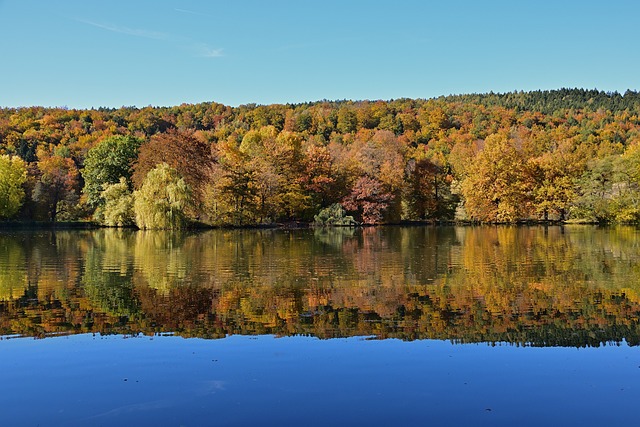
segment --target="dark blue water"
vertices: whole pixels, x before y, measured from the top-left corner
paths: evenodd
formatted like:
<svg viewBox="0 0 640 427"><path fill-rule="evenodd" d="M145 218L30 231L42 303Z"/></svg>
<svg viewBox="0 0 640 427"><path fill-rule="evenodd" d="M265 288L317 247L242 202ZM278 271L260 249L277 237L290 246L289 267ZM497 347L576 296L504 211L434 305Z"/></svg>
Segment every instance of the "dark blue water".
<svg viewBox="0 0 640 427"><path fill-rule="evenodd" d="M148 426L351 425L355 426L378 425L532 425L636 425L635 409L640 398L640 350L626 345L591 348L539 348L478 344L454 345L446 341L426 340L407 342L396 340L373 340L360 337L325 340L310 337L234 336L217 340L187 339L169 336L138 337L80 335L39 340L21 338L1 341L0 364L3 368L1 397L3 426Z"/></svg>

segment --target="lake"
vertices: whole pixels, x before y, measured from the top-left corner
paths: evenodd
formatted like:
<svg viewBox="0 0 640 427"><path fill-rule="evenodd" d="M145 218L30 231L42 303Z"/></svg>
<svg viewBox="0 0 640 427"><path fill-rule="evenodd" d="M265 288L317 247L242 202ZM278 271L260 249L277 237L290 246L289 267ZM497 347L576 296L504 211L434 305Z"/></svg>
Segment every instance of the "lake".
<svg viewBox="0 0 640 427"><path fill-rule="evenodd" d="M74 231L0 231L0 363L2 374L0 425L7 426L103 426L382 425L603 425L636 424L635 408L640 397L640 230L633 227L600 228L595 226L511 227L440 227L428 226L284 230L218 230L178 233L106 229Z"/></svg>

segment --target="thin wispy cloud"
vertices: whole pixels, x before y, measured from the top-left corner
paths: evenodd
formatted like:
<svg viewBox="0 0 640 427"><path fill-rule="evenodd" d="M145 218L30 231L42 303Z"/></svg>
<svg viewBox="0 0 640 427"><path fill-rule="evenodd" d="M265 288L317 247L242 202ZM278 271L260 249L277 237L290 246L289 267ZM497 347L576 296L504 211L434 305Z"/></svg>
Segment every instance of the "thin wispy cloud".
<svg viewBox="0 0 640 427"><path fill-rule="evenodd" d="M116 33L151 39L160 40L170 40L171 36L165 33L152 31L141 29L136 29L120 26L105 24L100 23L81 19L77 19L77 21L94 27L99 28Z"/></svg>
<svg viewBox="0 0 640 427"><path fill-rule="evenodd" d="M181 13L194 15L208 17L212 17L212 15L196 11L184 9L176 8L174 10Z"/></svg>
<svg viewBox="0 0 640 427"><path fill-rule="evenodd" d="M196 56L207 58L216 58L224 56L223 49L219 48L211 48L205 44L199 43L193 46L196 52Z"/></svg>
<svg viewBox="0 0 640 427"><path fill-rule="evenodd" d="M192 52L194 56L205 58L218 58L223 56L223 48L213 48L204 43L195 41L189 38L176 36L167 33L152 31L144 29L139 29L116 25L108 24L82 19L75 19L76 21L93 27L120 34L168 42L184 50Z"/></svg>

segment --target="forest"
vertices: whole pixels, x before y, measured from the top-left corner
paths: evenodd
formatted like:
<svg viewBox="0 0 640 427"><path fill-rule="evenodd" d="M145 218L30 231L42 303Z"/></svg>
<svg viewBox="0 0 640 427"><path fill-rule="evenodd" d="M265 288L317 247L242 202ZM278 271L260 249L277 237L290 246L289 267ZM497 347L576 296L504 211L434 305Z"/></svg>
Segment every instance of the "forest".
<svg viewBox="0 0 640 427"><path fill-rule="evenodd" d="M0 109L0 222L87 221L107 226L165 229L195 226L245 226L300 223L343 225L449 221L499 223L530 221L560 221L614 223L637 223L640 219L640 93L629 90L623 94L581 89L457 95L428 99L401 99L386 101L322 101L302 104L225 106L214 102L166 107L77 109L33 107Z"/></svg>

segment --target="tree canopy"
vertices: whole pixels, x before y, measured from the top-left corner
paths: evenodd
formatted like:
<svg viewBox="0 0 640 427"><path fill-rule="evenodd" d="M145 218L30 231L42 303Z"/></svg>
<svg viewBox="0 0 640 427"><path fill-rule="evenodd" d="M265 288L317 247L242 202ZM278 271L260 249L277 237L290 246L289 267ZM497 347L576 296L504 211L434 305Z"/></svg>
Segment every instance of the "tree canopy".
<svg viewBox="0 0 640 427"><path fill-rule="evenodd" d="M337 203L360 223L374 224L407 221L450 221L511 222L537 220L574 220L608 222L637 222L640 218L640 182L637 175L640 140L640 95L631 89L622 94L583 89L458 95L429 99L401 99L386 101L322 101L302 104L246 105L231 107L215 103L185 104L181 106L82 110L37 107L0 109L0 154L24 160L27 180L18 186L24 190L23 207L13 214L19 219L87 219L92 217L104 223L104 190L124 178L130 190L141 189L149 172L164 162L176 171L190 189L193 200L184 215L212 225L255 225L297 221L312 222L317 214Z"/></svg>
<svg viewBox="0 0 640 427"><path fill-rule="evenodd" d="M133 162L138 158L138 151L141 141L135 137L116 135L105 138L89 150L86 156L82 173L84 181L84 187L83 191L86 196L88 204L94 209L104 204L102 193L106 185L119 183L122 177L130 186Z"/></svg>

